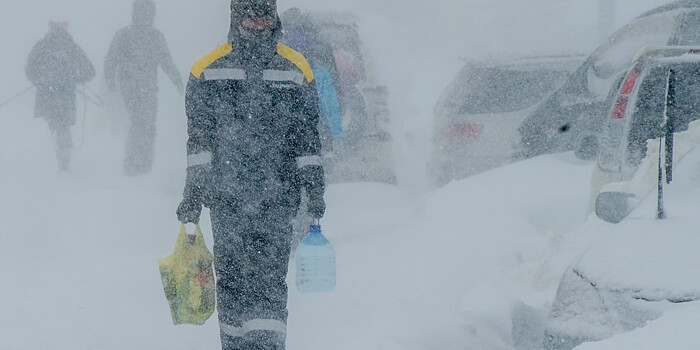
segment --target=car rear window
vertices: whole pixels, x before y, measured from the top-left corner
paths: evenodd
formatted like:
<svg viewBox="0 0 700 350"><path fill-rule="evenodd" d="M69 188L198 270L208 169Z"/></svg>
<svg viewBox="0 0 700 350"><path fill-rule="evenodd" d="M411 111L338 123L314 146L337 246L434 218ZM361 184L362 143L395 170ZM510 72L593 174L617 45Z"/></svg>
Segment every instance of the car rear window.
<svg viewBox="0 0 700 350"><path fill-rule="evenodd" d="M452 84L452 91L444 101L446 107L451 113L468 114L501 113L517 111L534 105L545 97L562 83L568 76L570 72L547 69L523 70L494 67L484 67L466 66Z"/></svg>
<svg viewBox="0 0 700 350"><path fill-rule="evenodd" d="M628 164L635 166L646 156L646 141L661 136L661 126L664 120L665 99L668 71L666 68L654 68L647 73L640 85L637 91L635 107L634 113L631 120L630 129L627 137L628 145Z"/></svg>
<svg viewBox="0 0 700 350"><path fill-rule="evenodd" d="M664 112L666 101L666 92L669 73L669 67L653 67L640 85L636 99L635 110L632 118L628 138L628 162L632 165L636 165L647 155L646 141L663 136ZM673 66L675 77L667 113L676 132L684 131L691 120L697 119L700 114L700 65L696 63Z"/></svg>

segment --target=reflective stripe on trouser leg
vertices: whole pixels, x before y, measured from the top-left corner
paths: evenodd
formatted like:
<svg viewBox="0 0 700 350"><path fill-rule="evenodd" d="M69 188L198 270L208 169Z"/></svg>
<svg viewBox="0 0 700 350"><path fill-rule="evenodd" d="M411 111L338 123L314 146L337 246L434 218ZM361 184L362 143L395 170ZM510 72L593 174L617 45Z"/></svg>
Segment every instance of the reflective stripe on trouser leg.
<svg viewBox="0 0 700 350"><path fill-rule="evenodd" d="M306 166L322 166L322 160L321 156L315 155L310 155L312 156L307 156L297 157L296 160L297 165L297 169L300 169Z"/></svg>
<svg viewBox="0 0 700 350"><path fill-rule="evenodd" d="M272 319L256 319L245 322L241 327L237 327L224 323L220 323L221 331L226 334L232 337L245 337L248 333L258 331L267 331L277 333L281 336L285 336L287 326L283 321Z"/></svg>
<svg viewBox="0 0 700 350"><path fill-rule="evenodd" d="M291 244L291 217L294 212L288 209L267 212L252 216L237 215L233 207L226 205L211 207L212 228L214 235L215 268L217 275L217 307L221 329L221 341L224 350L242 349L253 343L258 344L267 349L284 349L284 341L286 334L287 306L287 289L286 280Z"/></svg>
<svg viewBox="0 0 700 350"><path fill-rule="evenodd" d="M212 153L208 151L204 151L196 154L188 155L187 159L187 163L188 167L204 165L208 165L211 164L212 158Z"/></svg>

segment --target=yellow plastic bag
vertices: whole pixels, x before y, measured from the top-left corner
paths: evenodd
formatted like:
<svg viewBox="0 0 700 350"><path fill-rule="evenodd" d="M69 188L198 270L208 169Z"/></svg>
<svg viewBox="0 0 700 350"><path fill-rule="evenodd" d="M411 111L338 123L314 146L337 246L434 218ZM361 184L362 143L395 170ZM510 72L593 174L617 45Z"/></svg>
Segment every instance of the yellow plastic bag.
<svg viewBox="0 0 700 350"><path fill-rule="evenodd" d="M189 235L184 225L181 225L173 254L167 257L158 260L164 292L169 304L174 324L188 324L203 325L212 314L215 306L215 285L212 267L213 255L206 247L200 227L197 224L193 235Z"/></svg>

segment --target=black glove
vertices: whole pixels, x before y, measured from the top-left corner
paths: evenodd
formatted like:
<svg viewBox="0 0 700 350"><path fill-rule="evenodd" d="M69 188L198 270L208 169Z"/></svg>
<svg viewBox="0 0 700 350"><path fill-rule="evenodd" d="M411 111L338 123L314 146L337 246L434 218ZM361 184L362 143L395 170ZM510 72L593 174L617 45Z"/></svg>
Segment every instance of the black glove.
<svg viewBox="0 0 700 350"><path fill-rule="evenodd" d="M325 202L322 196L314 196L317 198L309 198L307 209L308 213L315 219L319 219L322 218L325 212L326 206Z"/></svg>
<svg viewBox="0 0 700 350"><path fill-rule="evenodd" d="M309 201L307 207L308 213L315 219L320 219L324 214L326 206L324 199L325 185L324 172L321 166L311 166L306 166L300 169L300 177L302 185L306 190L308 195Z"/></svg>
<svg viewBox="0 0 700 350"><path fill-rule="evenodd" d="M202 205L200 201L194 198L190 197L185 197L179 205L176 212L179 221L183 223L191 223L198 224L202 209Z"/></svg>
<svg viewBox="0 0 700 350"><path fill-rule="evenodd" d="M190 198L199 202L206 207L210 207L213 201L212 194L210 190L210 186L212 179L212 173L209 167L203 166L193 166L187 168L187 173L184 191L183 192L184 198Z"/></svg>

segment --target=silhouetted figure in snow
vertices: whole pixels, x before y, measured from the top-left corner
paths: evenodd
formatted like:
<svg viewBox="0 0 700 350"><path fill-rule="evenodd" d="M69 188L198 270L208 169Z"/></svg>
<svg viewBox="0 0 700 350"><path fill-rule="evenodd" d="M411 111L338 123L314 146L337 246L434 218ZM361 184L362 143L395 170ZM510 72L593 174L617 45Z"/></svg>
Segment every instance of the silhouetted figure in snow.
<svg viewBox="0 0 700 350"><path fill-rule="evenodd" d="M34 46L29 55L26 67L26 74L28 78L37 88L36 94L35 117L40 117L46 120L54 138L56 154L60 170L67 170L70 160L70 154L73 144L70 127L76 123L76 90L78 84L83 84L92 79L95 74L94 67L84 52L73 40L67 30L68 22L50 22L50 32Z"/></svg>
<svg viewBox="0 0 700 350"><path fill-rule="evenodd" d="M319 110L320 114L319 129L324 155L330 155L333 150L333 142L343 136L342 121L342 112L337 92L338 78L338 71L334 59L333 48L319 38L318 30L311 21L307 15L303 14L299 8L290 8L280 15L285 34L282 41L293 49L301 53L308 59L315 77L319 98Z"/></svg>
<svg viewBox="0 0 700 350"><path fill-rule="evenodd" d="M274 0L233 0L229 41L194 64L187 87L186 106L189 139L187 143L188 163L184 197L177 210L178 219L184 223L198 223L203 204L210 209L214 242L215 267L217 278L217 306L223 350L283 350L285 346L287 314L287 276L292 240L292 221L300 205L301 192L305 190L309 198L306 209L313 218L320 219L325 211L324 193L325 185L318 131L318 101L311 67L303 55L280 43L281 26Z"/></svg>
<svg viewBox="0 0 700 350"><path fill-rule="evenodd" d="M287 10L280 15L284 33L282 42L301 54L305 56L311 66L318 93L319 115L318 129L324 158L324 167L327 172L332 166L338 149L334 149L334 144L338 144L343 137L342 113L337 90L337 84L338 74L333 55L333 48L321 39L318 30L307 15L301 12L299 8L294 7ZM294 224L295 237L293 246L295 247L308 232L309 225L313 224L313 218L305 212L300 211L295 219ZM308 198L302 195L302 205L306 204Z"/></svg>
<svg viewBox="0 0 700 350"><path fill-rule="evenodd" d="M182 94L184 89L180 74L171 56L163 34L153 27L156 13L155 3L151 0L136 0L133 5L133 23L115 34L105 60L105 77L108 87L114 90L118 88L121 93L131 124L127 141L124 168L126 175L137 175L149 172L152 165L156 134L158 78L157 68L161 67Z"/></svg>

